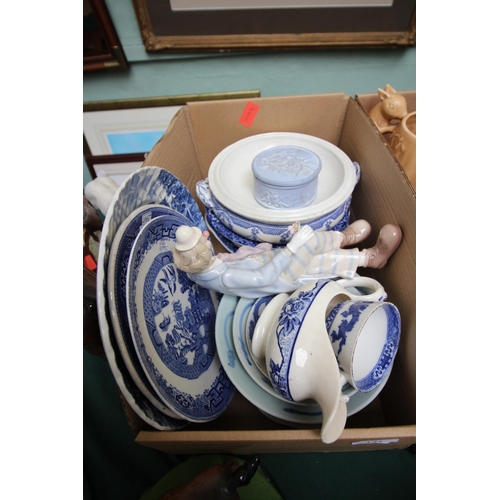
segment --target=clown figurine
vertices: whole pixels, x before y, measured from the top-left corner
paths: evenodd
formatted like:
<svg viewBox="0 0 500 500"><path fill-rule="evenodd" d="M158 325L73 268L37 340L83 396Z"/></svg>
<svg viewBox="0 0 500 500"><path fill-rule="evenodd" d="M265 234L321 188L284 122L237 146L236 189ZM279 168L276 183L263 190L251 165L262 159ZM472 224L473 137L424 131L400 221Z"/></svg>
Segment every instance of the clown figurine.
<svg viewBox="0 0 500 500"><path fill-rule="evenodd" d="M381 268L400 245L402 234L400 227L389 223L381 229L376 243L373 247L362 250L344 247L354 245L368 237L371 231L369 223L364 220L358 220L342 231L314 231L307 225L301 226L284 248L274 249L270 243L261 243L255 247L241 246L235 254L225 253L213 255L211 242L208 240L209 232L202 232L198 227L182 226L176 230L176 245L173 252L174 261L179 269L186 272L192 281L207 289L246 298L256 298L268 295L293 292L304 284L313 280L354 277L358 267L371 268Z"/></svg>

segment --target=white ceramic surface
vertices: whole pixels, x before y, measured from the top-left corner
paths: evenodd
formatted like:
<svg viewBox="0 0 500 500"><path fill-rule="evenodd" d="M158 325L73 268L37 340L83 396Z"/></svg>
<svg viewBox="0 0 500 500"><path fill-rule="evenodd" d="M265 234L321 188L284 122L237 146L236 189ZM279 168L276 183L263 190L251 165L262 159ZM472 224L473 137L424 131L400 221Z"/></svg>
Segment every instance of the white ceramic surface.
<svg viewBox="0 0 500 500"><path fill-rule="evenodd" d="M265 352L266 366L273 387L285 398L294 402L312 399L318 403L324 416L322 426L321 437L324 443L332 443L338 438L343 430L347 415L346 405L348 398L342 394L343 382L325 325L326 312L338 303L348 298L343 288L333 281L320 280L306 284L294 292L282 306L276 319L270 319ZM270 306L268 305L264 311L262 318Z"/></svg>
<svg viewBox="0 0 500 500"><path fill-rule="evenodd" d="M214 335L216 311L212 296L208 290L193 283L184 272L180 271L173 261L172 251L176 243L176 229L190 222L178 213L154 218L143 226L134 243L130 256L127 273L127 307L129 323L133 341L144 372L161 400L179 416L193 422L205 422L217 418L228 406L234 393L234 388L222 367L217 354Z"/></svg>
<svg viewBox="0 0 500 500"><path fill-rule="evenodd" d="M336 209L344 203L352 193L356 182L356 173L351 160L340 148L324 140L309 135L285 132L273 132L254 135L236 142L226 148L218 154L210 165L208 179L211 191L220 203L229 209L249 219L269 223L292 223L296 221L304 222L321 216ZM322 168L319 174L317 195L314 201L306 207L289 210L269 210L260 205L254 198L253 189L254 184L251 164L256 155L268 148L282 145L294 145L307 148L317 154L321 160Z"/></svg>
<svg viewBox="0 0 500 500"><path fill-rule="evenodd" d="M154 428L160 430L174 430L186 426L186 421L182 419L173 419L160 411L146 398L133 381L122 359L113 330L108 301L107 271L111 245L118 229L127 216L139 207L155 203L169 207L186 216L191 222L202 230L206 229L202 215L195 201L182 182L169 172L159 167L143 167L129 175L119 187L114 196L108 209L103 225L99 249L97 273L97 299L99 323L102 342L109 366L122 395L137 415Z"/></svg>
<svg viewBox="0 0 500 500"><path fill-rule="evenodd" d="M269 336L273 334L275 330L275 324L282 307L289 298L290 294L282 293L273 297L271 301L267 305L261 314L255 326L251 343L251 349L250 351L256 364L263 374L268 377L267 367L265 363L266 347Z"/></svg>
<svg viewBox="0 0 500 500"><path fill-rule="evenodd" d="M344 288L346 293L351 299L356 300L370 301L372 302L385 301L387 298L387 293L381 284L375 279L367 277L357 276L351 279L340 279L336 280L336 283Z"/></svg>

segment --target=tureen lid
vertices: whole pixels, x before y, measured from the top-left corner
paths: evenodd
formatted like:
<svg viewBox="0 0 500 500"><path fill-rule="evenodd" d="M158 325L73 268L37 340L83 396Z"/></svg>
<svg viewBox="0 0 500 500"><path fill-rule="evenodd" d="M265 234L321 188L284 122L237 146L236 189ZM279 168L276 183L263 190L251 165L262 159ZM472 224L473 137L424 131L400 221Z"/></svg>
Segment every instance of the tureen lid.
<svg viewBox="0 0 500 500"><path fill-rule="evenodd" d="M284 187L299 186L308 183L317 177L321 169L322 164L319 156L312 151L303 147L291 145L280 145L264 150L255 157L252 163L252 169L256 178L267 184Z"/></svg>

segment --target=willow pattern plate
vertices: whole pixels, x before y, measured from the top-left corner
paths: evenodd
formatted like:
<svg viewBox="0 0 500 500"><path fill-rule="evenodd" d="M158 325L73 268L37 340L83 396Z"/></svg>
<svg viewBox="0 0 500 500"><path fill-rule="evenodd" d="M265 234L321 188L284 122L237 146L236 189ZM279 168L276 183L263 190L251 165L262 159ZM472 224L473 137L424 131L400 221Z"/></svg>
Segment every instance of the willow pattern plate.
<svg viewBox="0 0 500 500"><path fill-rule="evenodd" d="M137 415L154 428L160 430L169 430L178 429L186 425L186 421L169 417L160 411L147 399L134 382L125 365L119 350L113 330L108 301L107 271L111 246L118 229L123 222L135 209L145 205L158 204L171 208L187 217L192 224L204 231L206 227L201 213L194 199L182 182L169 172L159 167L143 167L132 173L128 177L118 188L108 209L101 233L101 241L99 247L97 274L97 298L99 325L104 349L110 368L122 395Z"/></svg>
<svg viewBox="0 0 500 500"><path fill-rule="evenodd" d="M173 261L172 251L175 245L175 233L178 227L190 222L180 214L156 217L144 225L134 243L128 265L127 280L127 304L129 324L134 344L142 367L151 384L162 401L179 416L193 422L203 422L215 419L226 409L233 396L235 388L221 365L216 349L215 336L216 309L210 291L193 283L184 272L179 270Z"/></svg>
<svg viewBox="0 0 500 500"><path fill-rule="evenodd" d="M119 227L112 244L108 266L108 294L110 311L113 328L117 343L124 362L134 382L147 399L157 408L171 417L178 418L178 416L160 400L145 374L140 363L133 343L129 326L126 299L126 285L127 269L131 251L136 238L144 224L158 216L176 214L178 213L162 205L154 204L138 208L131 213Z"/></svg>

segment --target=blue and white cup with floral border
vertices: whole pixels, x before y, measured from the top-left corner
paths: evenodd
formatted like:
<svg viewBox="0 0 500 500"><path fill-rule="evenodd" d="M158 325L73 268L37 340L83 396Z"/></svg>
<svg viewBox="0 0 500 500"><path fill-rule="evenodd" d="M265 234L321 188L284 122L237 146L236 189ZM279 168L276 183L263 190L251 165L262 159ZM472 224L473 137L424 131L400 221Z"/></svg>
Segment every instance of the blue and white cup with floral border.
<svg viewBox="0 0 500 500"><path fill-rule="evenodd" d="M386 377L394 361L398 349L401 333L401 320L399 311L393 303L381 301L375 302L360 300L351 300L338 303L328 314L326 320L326 328L337 359L339 369L349 384L361 392L369 392L375 389Z"/></svg>

